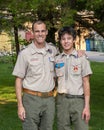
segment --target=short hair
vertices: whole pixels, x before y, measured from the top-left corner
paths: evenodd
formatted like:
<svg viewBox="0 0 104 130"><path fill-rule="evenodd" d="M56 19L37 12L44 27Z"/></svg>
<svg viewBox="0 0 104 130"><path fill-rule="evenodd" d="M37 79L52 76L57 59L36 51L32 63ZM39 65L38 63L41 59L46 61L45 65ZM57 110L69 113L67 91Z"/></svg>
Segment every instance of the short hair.
<svg viewBox="0 0 104 130"><path fill-rule="evenodd" d="M39 24L37 25L41 24L45 24L46 26L46 23L45 22L41 20L36 20L38 21L34 21L32 25L32 30L34 33L34 24Z"/></svg>
<svg viewBox="0 0 104 130"><path fill-rule="evenodd" d="M76 32L73 27L69 26L65 26L59 30L58 35L60 41L61 39L61 38L64 34L68 33L66 34L72 35L73 39L77 38L76 37Z"/></svg>

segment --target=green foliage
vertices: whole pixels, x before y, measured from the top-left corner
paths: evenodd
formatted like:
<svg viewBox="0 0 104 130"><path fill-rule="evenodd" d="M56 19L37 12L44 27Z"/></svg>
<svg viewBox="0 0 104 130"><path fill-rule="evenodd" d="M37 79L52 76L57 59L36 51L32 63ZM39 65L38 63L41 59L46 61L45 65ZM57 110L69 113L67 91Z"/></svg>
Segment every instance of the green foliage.
<svg viewBox="0 0 104 130"><path fill-rule="evenodd" d="M76 7L75 7L77 11L81 11L86 9L86 6L87 0L77 0Z"/></svg>
<svg viewBox="0 0 104 130"><path fill-rule="evenodd" d="M7 63L8 64L12 63L12 57L10 56L0 56L0 64L3 63Z"/></svg>
<svg viewBox="0 0 104 130"><path fill-rule="evenodd" d="M94 18L98 20L99 21L96 21L93 25L93 27L96 28L94 29L100 33L98 34L101 34L104 38L104 1L102 0L90 0L90 3L89 0L87 0L87 6L86 6L88 10L93 11L94 11Z"/></svg>
<svg viewBox="0 0 104 130"><path fill-rule="evenodd" d="M68 10L64 10L63 15L63 17L61 19L61 26L66 26L74 24L75 22L74 16L76 15L76 10L68 9L70 10L66 9Z"/></svg>
<svg viewBox="0 0 104 130"><path fill-rule="evenodd" d="M99 31L104 32L104 21L99 22L101 23L96 23L95 26Z"/></svg>
<svg viewBox="0 0 104 130"><path fill-rule="evenodd" d="M0 26L1 24L0 32L3 30L7 30L11 31L11 29L16 28L21 28L25 29L24 24L25 22L30 21L32 21L31 22L35 20L40 19L45 21L48 27L49 31L49 36L47 37L48 41L54 42L55 44L55 37L54 33L60 28L65 25L69 25L74 24L76 19L77 11L80 11L85 10L85 9L94 11L95 18L99 19L99 23L94 23L94 27L101 32L104 32L103 25L104 27L104 8L103 10L104 5L104 1L102 0L61 0L20 0L5 0L5 2L1 0L0 3ZM18 40L17 42L15 41L16 46L18 44ZM20 39L15 35L16 39Z"/></svg>
<svg viewBox="0 0 104 130"><path fill-rule="evenodd" d="M101 16L102 17L104 18L103 13L104 15L104 8L103 10L104 6L104 1L102 0L91 0L91 1L87 3L87 5L88 9L93 10L95 14L95 18L96 17L101 20Z"/></svg>

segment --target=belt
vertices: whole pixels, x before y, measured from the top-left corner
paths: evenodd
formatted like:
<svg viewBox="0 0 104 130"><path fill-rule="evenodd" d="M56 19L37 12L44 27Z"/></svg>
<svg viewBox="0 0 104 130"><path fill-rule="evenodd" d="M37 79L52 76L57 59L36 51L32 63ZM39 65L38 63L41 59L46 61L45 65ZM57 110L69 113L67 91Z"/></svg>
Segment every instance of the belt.
<svg viewBox="0 0 104 130"><path fill-rule="evenodd" d="M67 98L83 98L84 100L84 94L82 95L74 95L62 93L58 93L58 94L63 96Z"/></svg>
<svg viewBox="0 0 104 130"><path fill-rule="evenodd" d="M23 92L33 95L46 98L46 97L50 97L53 96L53 91L47 92L41 92L30 90L26 88L23 88Z"/></svg>

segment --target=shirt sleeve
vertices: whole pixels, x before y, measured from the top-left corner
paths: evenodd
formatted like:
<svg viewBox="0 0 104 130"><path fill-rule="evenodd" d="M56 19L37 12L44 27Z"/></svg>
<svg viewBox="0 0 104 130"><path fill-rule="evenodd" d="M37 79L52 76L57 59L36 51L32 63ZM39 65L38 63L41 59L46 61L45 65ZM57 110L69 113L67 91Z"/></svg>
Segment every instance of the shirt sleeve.
<svg viewBox="0 0 104 130"><path fill-rule="evenodd" d="M20 53L18 56L14 69L12 75L22 78L24 78L26 73L27 68L27 64L25 55L21 52Z"/></svg>
<svg viewBox="0 0 104 130"><path fill-rule="evenodd" d="M91 66L90 68L90 63L86 57L84 56L81 58L82 62L81 60L82 66L82 77L84 77L88 75L91 75L92 73Z"/></svg>

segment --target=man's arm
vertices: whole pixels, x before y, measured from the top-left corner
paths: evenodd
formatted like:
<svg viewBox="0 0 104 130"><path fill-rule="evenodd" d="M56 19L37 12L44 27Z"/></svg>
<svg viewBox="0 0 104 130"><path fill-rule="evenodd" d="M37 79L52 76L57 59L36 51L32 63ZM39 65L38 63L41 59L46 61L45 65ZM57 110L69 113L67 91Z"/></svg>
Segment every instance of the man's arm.
<svg viewBox="0 0 104 130"><path fill-rule="evenodd" d="M82 114L82 119L84 119L86 123L88 123L90 119L90 86L89 79L89 75L84 77L83 78L83 82L84 90L85 104Z"/></svg>
<svg viewBox="0 0 104 130"><path fill-rule="evenodd" d="M17 99L18 111L18 116L22 121L26 118L25 111L25 110L22 103L22 79L18 77L16 77L15 86L16 95Z"/></svg>

